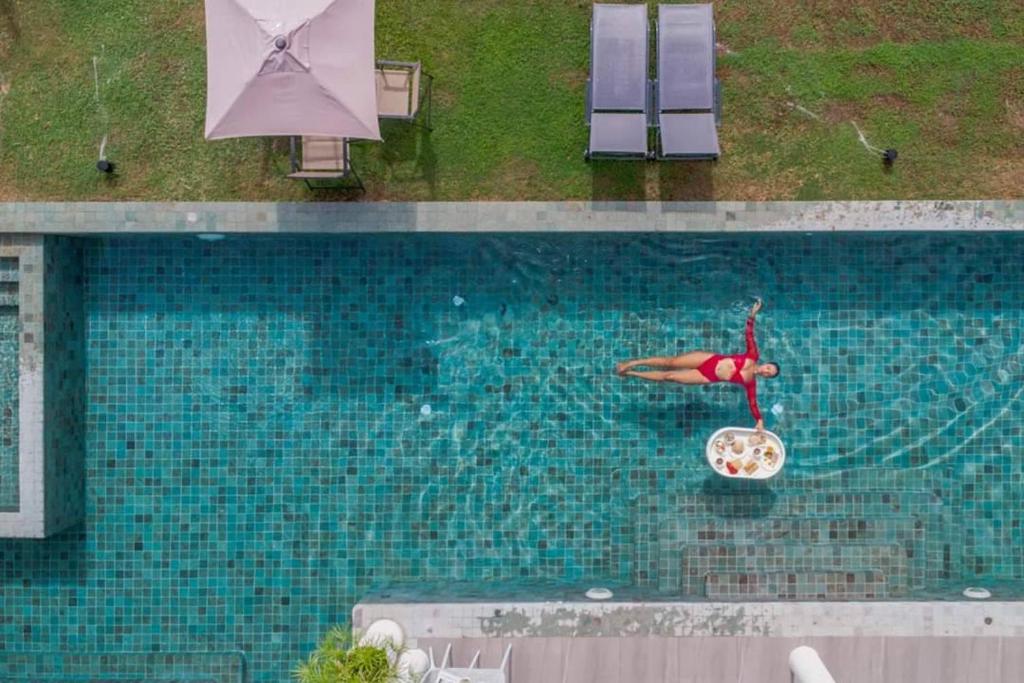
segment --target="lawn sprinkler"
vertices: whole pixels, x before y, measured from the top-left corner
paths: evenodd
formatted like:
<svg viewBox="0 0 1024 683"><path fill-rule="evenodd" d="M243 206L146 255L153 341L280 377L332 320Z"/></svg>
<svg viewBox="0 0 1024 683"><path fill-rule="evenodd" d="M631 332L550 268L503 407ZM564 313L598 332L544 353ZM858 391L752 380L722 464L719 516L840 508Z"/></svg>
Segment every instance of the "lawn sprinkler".
<svg viewBox="0 0 1024 683"><path fill-rule="evenodd" d="M114 173L115 169L115 165L107 159L101 159L97 161L96 165L96 169L105 174L110 175Z"/></svg>
<svg viewBox="0 0 1024 683"><path fill-rule="evenodd" d="M854 120L849 123L851 123L856 131L860 142L866 150L881 157L885 168L890 171L898 156L898 151L894 148L881 149L871 144Z"/></svg>

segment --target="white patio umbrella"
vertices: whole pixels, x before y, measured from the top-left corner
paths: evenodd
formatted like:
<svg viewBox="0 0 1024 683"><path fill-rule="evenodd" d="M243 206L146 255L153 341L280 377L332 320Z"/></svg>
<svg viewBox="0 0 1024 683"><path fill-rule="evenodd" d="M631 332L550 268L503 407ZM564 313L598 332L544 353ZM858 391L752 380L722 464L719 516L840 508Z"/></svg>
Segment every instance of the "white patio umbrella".
<svg viewBox="0 0 1024 683"><path fill-rule="evenodd" d="M205 137L209 140L232 137L306 135L380 140L374 72L374 0L206 0L208 88Z"/></svg>

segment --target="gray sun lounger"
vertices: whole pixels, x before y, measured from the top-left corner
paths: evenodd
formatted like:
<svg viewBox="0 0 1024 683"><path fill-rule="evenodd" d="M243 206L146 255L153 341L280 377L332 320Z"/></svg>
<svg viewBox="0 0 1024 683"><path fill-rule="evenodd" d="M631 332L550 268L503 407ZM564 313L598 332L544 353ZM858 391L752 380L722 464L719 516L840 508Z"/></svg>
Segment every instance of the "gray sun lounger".
<svg viewBox="0 0 1024 683"><path fill-rule="evenodd" d="M661 4L659 8L657 31L657 78L655 85L658 136L657 159L717 159L720 153L717 130L720 113L718 86L715 76L715 31L711 4L671 5Z"/></svg>
<svg viewBox="0 0 1024 683"><path fill-rule="evenodd" d="M625 158L644 159L649 157L648 140L648 128L650 121L650 82L648 78L648 21L646 4L598 4L593 5L591 29L591 74L587 84L586 103L587 123L590 129L589 142L586 158Z"/></svg>

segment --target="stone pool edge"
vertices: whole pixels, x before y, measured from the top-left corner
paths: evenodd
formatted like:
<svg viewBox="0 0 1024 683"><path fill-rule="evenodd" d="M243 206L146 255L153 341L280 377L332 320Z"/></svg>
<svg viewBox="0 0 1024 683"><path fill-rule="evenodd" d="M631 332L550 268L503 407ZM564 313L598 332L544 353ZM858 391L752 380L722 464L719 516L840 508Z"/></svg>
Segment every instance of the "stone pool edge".
<svg viewBox="0 0 1024 683"><path fill-rule="evenodd" d="M1024 613L1019 602L1000 601L768 602L554 602L380 603L364 601L356 604L351 615L354 628L363 628L379 618L390 618L401 624L411 638L651 637L707 637L758 636L789 637L836 636L978 636L995 637L1024 636Z"/></svg>
<svg viewBox="0 0 1024 683"><path fill-rule="evenodd" d="M928 201L731 202L621 202L617 201L515 202L422 202L272 203L218 202L0 203L0 233L39 233L73 235L135 233L200 233L209 232L287 234L305 233L568 232L826 232L889 231L1024 231L1024 200Z"/></svg>

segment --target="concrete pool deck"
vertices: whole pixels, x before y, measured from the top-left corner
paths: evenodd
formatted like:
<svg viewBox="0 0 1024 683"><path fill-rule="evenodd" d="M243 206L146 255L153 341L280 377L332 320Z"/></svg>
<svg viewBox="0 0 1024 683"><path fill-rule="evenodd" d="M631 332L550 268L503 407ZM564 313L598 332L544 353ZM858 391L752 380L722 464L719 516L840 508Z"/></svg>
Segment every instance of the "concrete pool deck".
<svg viewBox="0 0 1024 683"><path fill-rule="evenodd" d="M451 642L455 664L462 666L479 649L484 666L500 660L506 646L512 645L511 679L533 683L614 683L618 681L785 683L791 680L787 654L800 645L813 646L837 681L899 681L903 683L956 683L969 680L990 683L1019 679L1024 667L1024 614L1016 602L561 602L391 603L366 600L352 610L352 626L363 629L382 617L399 622L419 648L432 648L438 657Z"/></svg>
<svg viewBox="0 0 1024 683"><path fill-rule="evenodd" d="M805 601L716 602L521 602L510 601L389 603L363 600L353 608L353 626L363 628L377 619L388 618L402 623L411 637L422 638L655 637L860 637L865 636L1024 637L1024 613L1018 601L882 601L875 602Z"/></svg>
<svg viewBox="0 0 1024 683"><path fill-rule="evenodd" d="M504 232L790 232L905 231L1024 231L1024 201L1017 200L937 201L737 202L424 202L402 203L236 203L229 202L109 203L0 203L0 233L93 234L144 233L200 233L207 232L289 234L301 233Z"/></svg>
<svg viewBox="0 0 1024 683"><path fill-rule="evenodd" d="M800 644L815 647L837 681L899 681L903 683L957 683L968 680L990 683L1019 679L1024 666L1024 614L1015 602L667 602L663 603L589 602L394 603L363 601L353 609L353 625L358 629L384 617L398 621L420 649L432 648L438 657L451 642L455 664L467 662L478 649L485 664L499 661L506 645L512 645L512 680L534 683L613 683L624 680L637 681L783 683L790 681L788 654Z"/></svg>

